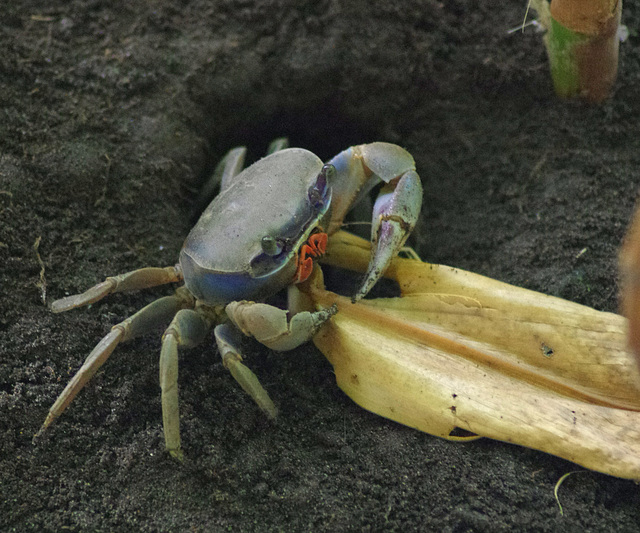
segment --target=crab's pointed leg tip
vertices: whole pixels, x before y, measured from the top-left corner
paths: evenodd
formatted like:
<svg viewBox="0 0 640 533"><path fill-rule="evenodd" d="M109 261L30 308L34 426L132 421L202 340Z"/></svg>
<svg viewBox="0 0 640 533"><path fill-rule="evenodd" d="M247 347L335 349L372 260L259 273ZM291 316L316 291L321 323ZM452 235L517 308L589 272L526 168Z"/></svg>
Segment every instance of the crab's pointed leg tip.
<svg viewBox="0 0 640 533"><path fill-rule="evenodd" d="M50 413L43 424L35 434L32 439L32 443L35 444L43 437L46 432L48 428L55 419L55 417L52 417Z"/></svg>
<svg viewBox="0 0 640 533"><path fill-rule="evenodd" d="M378 276L374 276L368 272L365 276L365 279L359 290L355 293L351 299L352 303L356 303L363 299L370 291L376 283L378 279Z"/></svg>
<svg viewBox="0 0 640 533"><path fill-rule="evenodd" d="M57 417L51 413L48 413L48 414L43 424L39 430L37 434L38 435L42 434L42 433L48 429L50 425L54 422Z"/></svg>
<svg viewBox="0 0 640 533"><path fill-rule="evenodd" d="M168 450L170 457L174 460L180 464L184 462L184 454L183 449L180 448L176 449Z"/></svg>
<svg viewBox="0 0 640 533"><path fill-rule="evenodd" d="M396 220L383 220L380 225L377 231L377 235L372 244L372 251L370 261L361 286L351 301L358 301L368 294L387 269L402 247L409 233L410 229L404 224Z"/></svg>
<svg viewBox="0 0 640 533"><path fill-rule="evenodd" d="M50 303L49 308L51 312L55 313L59 313L68 310L69 306L68 305L67 299L64 298L53 301L54 302Z"/></svg>
<svg viewBox="0 0 640 533"><path fill-rule="evenodd" d="M391 259L392 255L386 250L377 250L371 260L369 267L365 274L364 279L359 289L352 298L352 303L356 303L365 297L370 292L382 275Z"/></svg>

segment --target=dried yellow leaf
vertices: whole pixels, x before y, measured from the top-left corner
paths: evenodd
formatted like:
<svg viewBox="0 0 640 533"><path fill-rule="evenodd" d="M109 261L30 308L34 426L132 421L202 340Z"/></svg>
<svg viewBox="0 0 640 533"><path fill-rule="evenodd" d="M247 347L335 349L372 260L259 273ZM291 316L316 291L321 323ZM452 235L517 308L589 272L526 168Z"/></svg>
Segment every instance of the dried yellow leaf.
<svg viewBox="0 0 640 533"><path fill-rule="evenodd" d="M626 346L626 321L623 317L517 287L455 268L398 257L385 274L399 283L402 297L366 300L353 304L349 299L325 290L318 275L304 288L316 308L337 304L339 311L314 337L314 342L334 366L339 387L362 407L398 422L447 439L466 440L476 434L542 450L598 471L625 478L640 479L640 373ZM342 231L331 238L325 263L362 271L369 261L369 243ZM471 436L458 437L460 428Z"/></svg>

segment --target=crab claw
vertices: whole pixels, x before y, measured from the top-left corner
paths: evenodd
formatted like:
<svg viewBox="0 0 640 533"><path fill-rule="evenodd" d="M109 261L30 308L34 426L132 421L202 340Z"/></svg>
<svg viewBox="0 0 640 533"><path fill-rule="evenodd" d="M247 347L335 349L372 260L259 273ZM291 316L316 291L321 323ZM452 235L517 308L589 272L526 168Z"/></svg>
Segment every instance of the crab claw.
<svg viewBox="0 0 640 533"><path fill-rule="evenodd" d="M400 250L417 222L422 200L422 188L420 178L414 170L409 170L400 177L389 182L381 189L374 206L373 213L372 236L372 249L371 258L361 286L357 293L353 296L352 301L358 301L368 293L386 270L392 260Z"/></svg>

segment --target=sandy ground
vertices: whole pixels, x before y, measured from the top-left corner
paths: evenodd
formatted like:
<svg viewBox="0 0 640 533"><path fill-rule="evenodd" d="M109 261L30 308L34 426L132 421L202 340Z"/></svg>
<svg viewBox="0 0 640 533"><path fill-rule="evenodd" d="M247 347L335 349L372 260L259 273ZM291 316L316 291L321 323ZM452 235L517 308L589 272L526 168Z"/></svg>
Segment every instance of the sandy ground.
<svg viewBox="0 0 640 533"><path fill-rule="evenodd" d="M51 404L97 341L112 326L168 289L114 296L88 309L53 316L46 308L35 244L43 263L47 301L87 288L105 276L145 266L173 264L191 224L196 192L215 161L233 145L247 144L252 158L260 157L271 138L282 135L326 159L350 144L381 140L399 143L413 152L426 189L423 216L412 241L421 256L608 311L617 309L616 254L636 199L640 154L640 52L636 30L640 22L640 2L627 0L622 19L633 31L621 51L620 75L612 98L597 108L554 98L539 34L506 32L522 20L525 2L405 1L400 3L319 1L54 2L3 2L0 24L0 371L0 527L1 531L186 531L637 531L640 520L640 490L635 483L589 472L571 476L559 491L565 514L560 516L552 489L559 478L577 466L539 452L487 440L462 445L446 442L379 418L357 407L336 387L330 365L312 345L281 355L246 341L247 360L281 409L277 423L268 422L223 369L212 341L182 354L180 366L181 417L186 461L179 466L164 454L158 382L159 333L121 346L44 439L31 443Z"/></svg>

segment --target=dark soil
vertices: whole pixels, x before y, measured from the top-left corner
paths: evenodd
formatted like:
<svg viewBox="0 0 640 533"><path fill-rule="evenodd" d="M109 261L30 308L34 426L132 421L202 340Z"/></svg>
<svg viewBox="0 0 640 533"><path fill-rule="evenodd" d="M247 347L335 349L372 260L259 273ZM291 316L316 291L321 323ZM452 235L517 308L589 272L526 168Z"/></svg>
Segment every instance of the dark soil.
<svg viewBox="0 0 640 533"><path fill-rule="evenodd" d="M246 143L253 158L259 157L271 139L282 134L325 159L352 144L381 140L402 144L414 154L426 190L423 215L413 243L422 257L609 311L617 309L616 255L635 201L640 167L640 94L639 1L626 0L623 17L632 35L622 46L619 78L612 98L599 107L555 99L539 34L506 32L522 22L526 1L433 0L390 2L320 0L253 2L245 0L5 2L0 11L0 427L0 530L5 531L496 531L639 531L640 489L632 482L588 472L569 477L558 492L565 511L561 517L553 494L556 481L577 466L542 453L486 439L465 445L447 442L379 418L357 407L336 387L330 365L312 345L281 355L246 341L247 359L273 397L282 414L270 424L223 369L213 342L182 354L180 369L182 435L187 459L178 465L163 452L158 374L159 334L122 345L44 438L31 442L56 396L108 328L169 289L119 295L86 309L55 316L47 310L35 241L43 263L47 302L90 286L108 275L150 265L172 265L191 224L196 192L215 161L230 147Z"/></svg>

